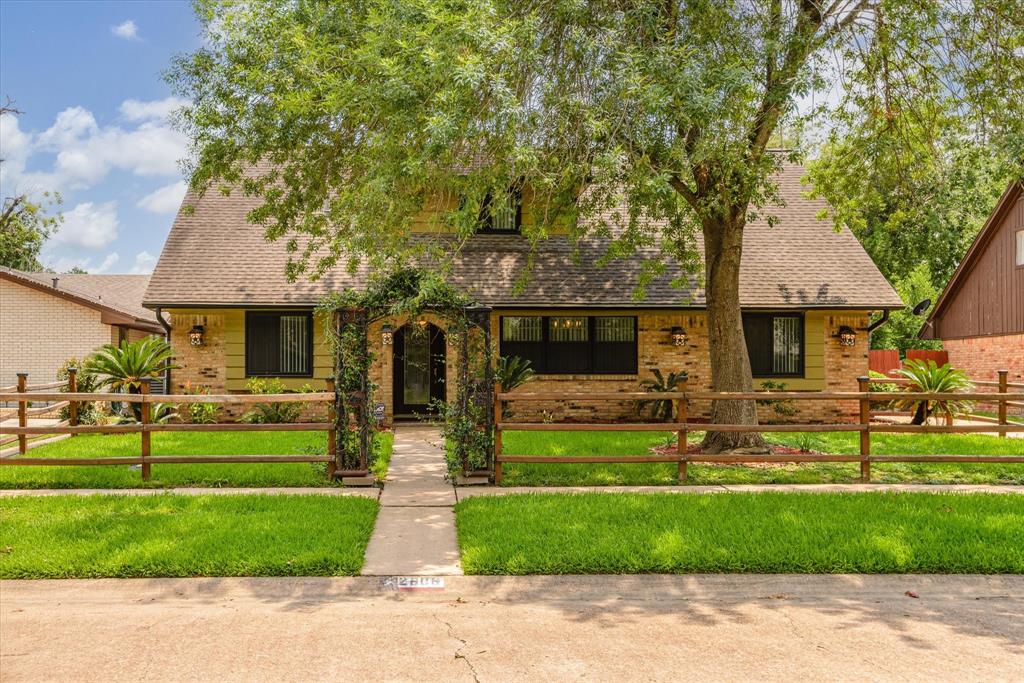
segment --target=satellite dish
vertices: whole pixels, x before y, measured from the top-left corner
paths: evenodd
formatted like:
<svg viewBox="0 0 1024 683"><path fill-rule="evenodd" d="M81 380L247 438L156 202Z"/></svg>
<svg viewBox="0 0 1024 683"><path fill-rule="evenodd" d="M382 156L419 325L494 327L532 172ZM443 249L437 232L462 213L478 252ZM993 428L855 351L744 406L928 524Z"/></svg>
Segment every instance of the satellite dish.
<svg viewBox="0 0 1024 683"><path fill-rule="evenodd" d="M931 299L927 298L920 302L914 307L912 312L915 316L919 316L923 314L931 305Z"/></svg>

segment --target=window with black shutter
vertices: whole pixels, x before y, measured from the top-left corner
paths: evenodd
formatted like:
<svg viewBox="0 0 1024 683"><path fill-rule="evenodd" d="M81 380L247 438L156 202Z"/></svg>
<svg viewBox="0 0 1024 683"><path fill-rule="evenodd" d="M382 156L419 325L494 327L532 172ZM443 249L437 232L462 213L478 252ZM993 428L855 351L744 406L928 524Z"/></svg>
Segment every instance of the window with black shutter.
<svg viewBox="0 0 1024 683"><path fill-rule="evenodd" d="M500 355L508 357L516 356L530 361L532 369L539 374L635 374L637 370L637 320L635 316L503 316L501 320Z"/></svg>
<svg viewBox="0 0 1024 683"><path fill-rule="evenodd" d="M802 314L762 313L744 313L743 318L743 327L753 377L801 377L804 373L804 320Z"/></svg>
<svg viewBox="0 0 1024 683"><path fill-rule="evenodd" d="M246 343L246 376L305 377L312 376L312 314L307 311L288 311L278 312L248 311L246 315L245 339Z"/></svg>

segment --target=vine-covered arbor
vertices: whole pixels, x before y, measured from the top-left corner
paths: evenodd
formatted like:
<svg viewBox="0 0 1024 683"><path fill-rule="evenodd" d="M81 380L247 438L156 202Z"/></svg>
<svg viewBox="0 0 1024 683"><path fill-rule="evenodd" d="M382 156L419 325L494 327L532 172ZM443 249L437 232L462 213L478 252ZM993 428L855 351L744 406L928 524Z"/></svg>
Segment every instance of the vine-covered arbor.
<svg viewBox="0 0 1024 683"><path fill-rule="evenodd" d="M370 377L377 343L370 336L371 325L382 320L415 320L429 313L443 321L448 342L457 352L454 394L432 406L443 423L442 431L447 441L449 474L489 474L493 469L493 401L494 379L489 307L478 305L440 277L422 269L404 269L371 280L364 291L346 290L330 297L320 305L320 314L329 317L329 324L324 324L335 355L337 442L337 475L343 477L366 476L376 455L374 446L375 418L373 411L377 386Z"/></svg>

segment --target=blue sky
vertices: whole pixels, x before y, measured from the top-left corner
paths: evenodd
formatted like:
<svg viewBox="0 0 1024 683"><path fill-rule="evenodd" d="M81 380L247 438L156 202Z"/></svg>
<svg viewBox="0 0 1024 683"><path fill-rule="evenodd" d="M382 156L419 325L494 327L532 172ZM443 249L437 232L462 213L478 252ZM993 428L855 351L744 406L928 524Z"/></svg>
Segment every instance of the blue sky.
<svg viewBox="0 0 1024 683"><path fill-rule="evenodd" d="M187 0L88 1L0 0L0 97L10 97L23 115L0 118L0 189L4 197L17 192L59 191L63 197L64 225L43 250L43 264L61 272L78 265L92 272L150 272L160 252L185 188L178 162L188 152L185 138L170 127L165 116L177 104L162 77L174 54L194 50L200 45L199 25Z"/></svg>

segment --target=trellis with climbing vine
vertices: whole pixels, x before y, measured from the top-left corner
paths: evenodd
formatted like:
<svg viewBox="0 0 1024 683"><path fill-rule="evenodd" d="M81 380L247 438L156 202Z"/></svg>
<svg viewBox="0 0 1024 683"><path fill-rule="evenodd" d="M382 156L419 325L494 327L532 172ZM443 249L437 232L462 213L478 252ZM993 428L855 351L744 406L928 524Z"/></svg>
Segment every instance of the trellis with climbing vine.
<svg viewBox="0 0 1024 683"><path fill-rule="evenodd" d="M423 269L403 269L384 276L372 278L364 291L348 289L325 298L317 312L326 318L324 326L335 356L337 435L337 471L339 476L365 476L376 458L372 409L376 388L370 376L375 356L368 336L372 323L389 318L406 318L413 320L428 313L435 315L443 322L449 344L459 350L454 401L433 401L432 406L443 421L442 430L446 443L449 474L490 472L493 468L493 392L494 384L489 308L478 305L439 276Z"/></svg>

